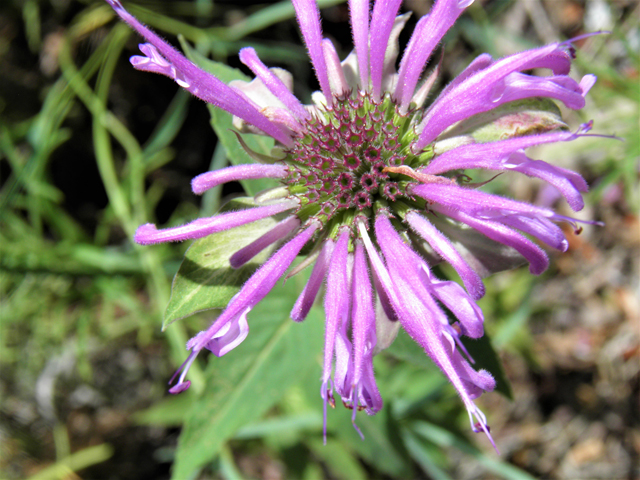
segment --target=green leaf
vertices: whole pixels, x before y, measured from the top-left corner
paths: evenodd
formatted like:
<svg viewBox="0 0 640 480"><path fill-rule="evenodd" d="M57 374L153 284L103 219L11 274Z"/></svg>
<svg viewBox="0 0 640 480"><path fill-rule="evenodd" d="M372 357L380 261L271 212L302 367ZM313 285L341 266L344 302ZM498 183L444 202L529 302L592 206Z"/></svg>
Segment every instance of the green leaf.
<svg viewBox="0 0 640 480"><path fill-rule="evenodd" d="M189 413L178 445L173 473L175 479L189 478L197 469L213 459L218 453L222 445L242 427L257 420L281 398L289 386L299 381L317 362L316 357L320 354L323 338L323 315L321 309L313 308L306 321L301 324L294 323L288 317L288 313L303 285L304 278L293 277L285 285L279 284L249 315L250 332L247 338L238 348L219 359L212 357L207 370L206 388Z"/></svg>
<svg viewBox="0 0 640 480"><path fill-rule="evenodd" d="M435 480L451 480L451 478L441 467L435 460L442 455L440 452L434 452L425 445L421 443L419 439L408 429L403 429L402 436L404 443L411 456L420 466L425 473Z"/></svg>
<svg viewBox="0 0 640 480"><path fill-rule="evenodd" d="M410 478L410 472L408 468L406 459L397 449L398 445L392 431L392 423L389 406L385 405L383 409L372 416L367 415L363 412L359 412L356 416L356 423L364 436L364 442L360 437L352 423L352 410L343 407L336 401L336 408L329 411L327 417L327 429L330 437L334 436L344 444L349 445L352 450L366 462L393 478ZM318 397L317 386L313 385L314 396Z"/></svg>
<svg viewBox="0 0 640 480"><path fill-rule="evenodd" d="M165 314L163 328L175 321L204 310L224 308L254 271L264 262L274 248L267 248L242 267L237 269L232 268L229 262L231 255L258 238L278 222L274 217L262 220L221 232L196 240L189 248L173 282L171 296Z"/></svg>
<svg viewBox="0 0 640 480"><path fill-rule="evenodd" d="M179 395L172 395L165 398L146 409L133 414L133 419L136 424L145 425L169 427L181 426L184 421L186 413L194 402L195 396L190 392Z"/></svg>
<svg viewBox="0 0 640 480"><path fill-rule="evenodd" d="M368 478L367 472L365 471L355 455L349 449L350 444L346 442L340 442L329 438L325 446L320 438L308 440L307 444L315 457L319 458L325 463L333 478L341 480L364 480Z"/></svg>
<svg viewBox="0 0 640 480"><path fill-rule="evenodd" d="M322 427L322 416L318 410L313 412L269 418L265 420L246 425L237 432L233 439L242 439L261 438L269 436L281 436L305 430L321 431Z"/></svg>
<svg viewBox="0 0 640 480"><path fill-rule="evenodd" d="M500 393L512 401L513 395L511 385L506 375L502 362L499 357L493 346L490 338L485 330L484 336L478 339L472 339L461 335L461 340L464 345L471 356L475 361L473 367L477 370L484 369L491 373L496 381L496 387L495 391Z"/></svg>

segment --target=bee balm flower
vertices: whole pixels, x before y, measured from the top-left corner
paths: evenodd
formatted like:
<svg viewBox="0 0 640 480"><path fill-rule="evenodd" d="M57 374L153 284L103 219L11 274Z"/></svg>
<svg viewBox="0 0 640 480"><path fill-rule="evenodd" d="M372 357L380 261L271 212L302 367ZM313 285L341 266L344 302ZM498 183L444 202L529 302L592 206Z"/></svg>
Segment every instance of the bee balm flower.
<svg viewBox="0 0 640 480"><path fill-rule="evenodd" d="M187 371L198 353L205 348L221 357L237 346L249 334L248 317L253 307L265 297L305 247L312 252L303 265L313 264L312 272L290 315L296 321L303 321L325 283L326 331L321 394L326 409L337 393L348 408L375 414L383 405L373 373L372 357L390 345L400 325L423 348L456 388L468 412L473 430L490 434L485 417L473 400L496 385L489 372L474 370L459 337L480 338L483 334L483 315L475 301L484 294L482 276L525 259L535 275L548 268L548 255L531 238L561 251L569 245L556 221L573 221L551 210L481 191L460 172L467 169L518 172L544 180L556 188L574 210L581 210L587 185L579 174L527 157L524 150L535 145L575 140L591 127L584 124L576 134L564 130L561 123L546 124L538 119L516 118L524 127L514 133L484 141L474 133L478 125L489 124L497 128L528 98L556 99L572 109L580 109L595 77L589 74L577 82L568 76L574 52L568 43L556 43L495 60L486 54L480 55L430 103L425 102L438 73L438 66L424 76L426 64L442 38L471 1L437 0L430 15L420 18L396 71L398 37L409 15L396 16L402 0L361 0L349 0L354 51L341 63L333 44L322 36L319 12L314 0L292 0L301 32L320 86L311 105L303 105L292 93L292 77L284 70L267 68L250 47L240 51L240 59L257 77L251 82L233 82L229 86L195 65L124 10L118 0L107 0L120 17L148 41L139 47L144 55L130 58L134 68L167 75L192 94L234 115L236 128L274 137L278 154L270 157L249 152L261 163L231 167L203 174L192 180L193 191L199 194L226 181L265 178L280 179L282 189L256 197L257 207L195 220L182 226L160 230L150 224L139 227L134 240L142 245L198 238L276 215L284 218L268 232L231 256L231 265L238 268L268 246L279 244L279 249L255 272L210 327L187 342L190 354L171 393L188 389ZM463 284L438 279L429 268L434 258L449 262L459 274ZM525 72L545 68L552 73L541 78ZM488 120L481 115L493 112L498 120Z"/></svg>

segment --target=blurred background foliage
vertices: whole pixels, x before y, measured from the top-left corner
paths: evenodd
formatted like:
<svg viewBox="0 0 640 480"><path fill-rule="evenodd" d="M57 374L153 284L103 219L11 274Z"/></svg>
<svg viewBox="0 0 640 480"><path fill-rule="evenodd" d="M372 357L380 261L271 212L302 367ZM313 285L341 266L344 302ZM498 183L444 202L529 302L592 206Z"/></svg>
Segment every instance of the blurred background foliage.
<svg viewBox="0 0 640 480"><path fill-rule="evenodd" d="M197 198L190 193L190 178L208 169L225 166L235 147L213 134L210 112L167 79L134 71L127 60L140 40L99 0L4 0L0 14L0 477L54 479L70 478L107 479L170 478L173 461L175 478L434 479L639 478L639 264L638 208L640 7L636 0L478 0L446 37L442 85L482 51L498 57L515 51L601 29L612 33L580 41L574 75L592 72L600 77L582 112L564 112L570 127L594 118L595 132L620 136L624 141L590 138L540 149L531 155L581 172L593 187L580 218L604 220L605 228L589 227L578 236L569 230L570 252L555 257L550 270L536 279L524 268L487 278L487 294L482 303L492 344L504 362L503 393L485 394L480 400L502 455L497 457L484 437L471 435L463 407L439 371L405 335L375 361L385 408L376 416L357 415L366 440L360 440L351 425L351 412L339 406L329 413L327 446L322 445L322 407L319 393L322 315L319 311L300 326L286 319L301 283L294 278L278 289L251 315L251 334L240 348L215 362L203 354L190 373L194 386L181 396L168 396L166 382L185 357L185 339L210 323L216 312L198 314L160 330L172 280L188 244L136 247L130 239L140 223L175 224L215 212L226 198L243 190L235 183ZM296 93L305 100L316 87L288 2L143 0L125 3L131 12L175 43L238 69L237 50L252 45L267 64L286 68L294 74ZM325 31L345 56L351 48L346 6L339 0L321 0ZM532 202L539 193L537 182L503 175L494 184L503 192ZM412 22L428 11L430 1L407 0L402 9L415 11Z"/></svg>

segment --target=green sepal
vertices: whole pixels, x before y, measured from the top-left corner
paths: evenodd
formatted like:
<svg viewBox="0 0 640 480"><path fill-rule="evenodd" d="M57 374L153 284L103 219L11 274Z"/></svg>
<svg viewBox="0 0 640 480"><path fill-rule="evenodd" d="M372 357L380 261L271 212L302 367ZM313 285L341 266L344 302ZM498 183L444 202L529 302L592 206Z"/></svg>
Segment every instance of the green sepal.
<svg viewBox="0 0 640 480"><path fill-rule="evenodd" d="M507 103L487 112L475 115L459 123L445 136L449 138L461 135L471 136L476 142L485 143L512 138L543 133L558 130L564 130L568 128L566 124L562 119L560 110L552 100L545 98L530 98Z"/></svg>

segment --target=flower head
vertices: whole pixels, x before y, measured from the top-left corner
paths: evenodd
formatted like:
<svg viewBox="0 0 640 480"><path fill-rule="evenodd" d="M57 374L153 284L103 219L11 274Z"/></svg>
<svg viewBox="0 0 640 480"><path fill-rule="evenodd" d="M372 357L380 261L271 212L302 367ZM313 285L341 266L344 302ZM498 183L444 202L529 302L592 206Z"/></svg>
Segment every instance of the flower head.
<svg viewBox="0 0 640 480"><path fill-rule="evenodd" d="M149 42L139 46L144 55L130 58L134 68L166 75L196 96L233 114L237 130L265 134L277 140L272 157L251 152L238 135L239 141L258 163L205 173L192 180L193 191L198 194L227 181L266 178L278 178L283 188L256 197L256 207L200 219L179 227L158 230L151 224L140 226L134 240L144 244L199 238L275 215L285 217L268 232L231 256L231 265L237 269L267 247L277 243L280 247L251 277L209 328L188 342L190 354L171 393L187 389L186 373L198 352L205 348L221 357L247 337L250 310L262 300L305 247L312 252L303 266L313 264L312 272L290 315L296 321L303 321L325 283L326 332L321 397L332 406L336 392L348 408L374 414L383 406L373 373L372 357L391 344L400 326L423 348L456 388L471 418L472 429L490 434L485 417L473 400L496 386L493 377L484 370L476 371L459 337L480 338L483 334L483 313L474 301L484 295L483 276L526 260L536 275L548 268L548 255L533 239L564 252L569 244L556 222L573 220L546 208L486 193L460 172L469 169L514 171L544 180L557 189L575 211L582 208L586 182L579 174L527 157L524 150L540 144L569 141L587 133L590 124L571 134L561 122L547 122L516 113L526 99L543 97L558 100L573 109L579 109L596 78L589 74L577 82L568 76L574 52L569 43L556 43L495 60L486 54L480 55L428 105L426 101L440 70L437 65L424 75L427 63L446 32L472 0L437 0L430 15L420 18L396 69L398 37L409 15L397 15L401 0L376 0L372 9L369 0L349 0L354 51L341 62L331 41L323 39L318 8L313 0L292 0L301 32L320 86L311 105L303 105L292 93L292 76L284 70L267 68L250 47L240 51L240 59L257 77L252 81L226 84L196 66L124 10L119 0L107 0L121 17ZM520 122L513 133L487 141L474 134L479 124L500 128L500 122ZM437 278L430 269L435 259L448 261L458 273L464 286ZM541 77L525 73L535 69L548 69L552 75ZM488 112L499 112L493 117L482 117Z"/></svg>

